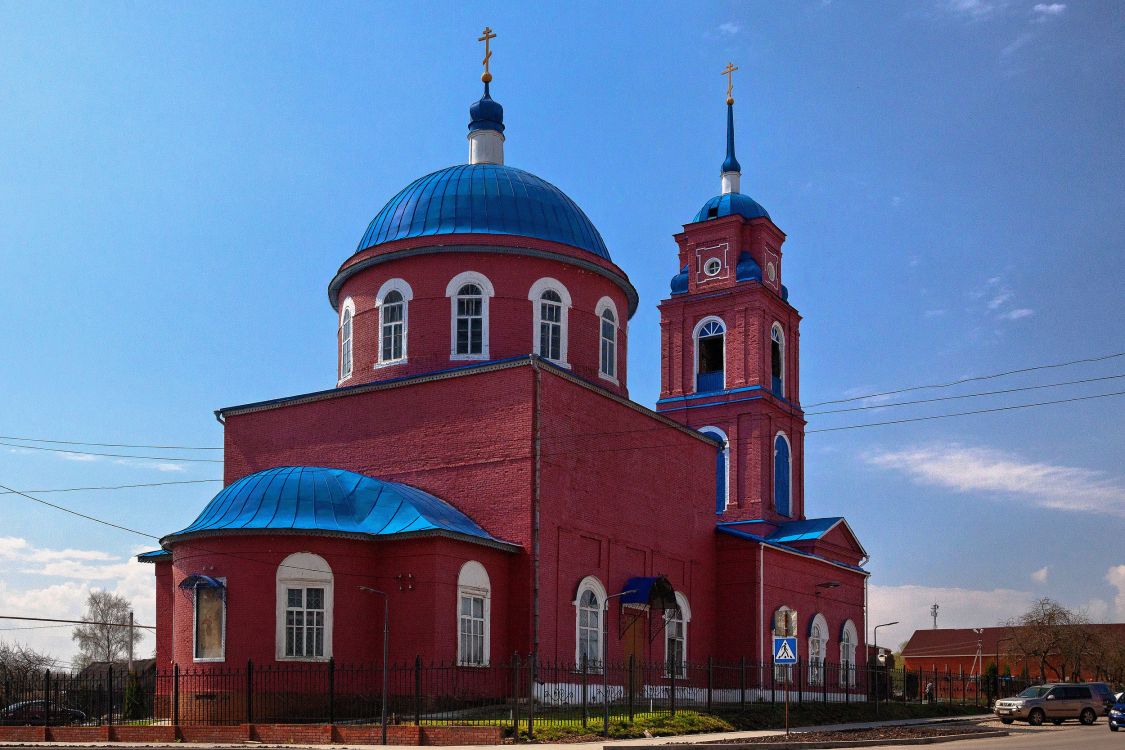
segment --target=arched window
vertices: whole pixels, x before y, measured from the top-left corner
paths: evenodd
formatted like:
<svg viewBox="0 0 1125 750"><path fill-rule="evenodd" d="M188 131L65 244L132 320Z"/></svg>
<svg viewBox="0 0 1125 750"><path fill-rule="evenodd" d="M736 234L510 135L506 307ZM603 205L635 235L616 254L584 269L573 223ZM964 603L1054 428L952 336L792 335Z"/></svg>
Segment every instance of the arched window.
<svg viewBox="0 0 1125 750"><path fill-rule="evenodd" d="M780 515L791 516L791 450L789 442L784 433L778 433L775 438L774 453L774 493L775 509Z"/></svg>
<svg viewBox="0 0 1125 750"><path fill-rule="evenodd" d="M340 352L339 379L343 381L351 377L353 366L353 330L354 302L349 298L344 303L342 308L339 333L340 341Z"/></svg>
<svg viewBox="0 0 1125 750"><path fill-rule="evenodd" d="M857 633L854 623L848 619L841 630L840 647L840 687L854 687L856 683L856 666L855 662L857 641Z"/></svg>
<svg viewBox="0 0 1125 750"><path fill-rule="evenodd" d="M451 300L452 325L451 330L451 360L486 359L489 355L489 299L494 293L491 283L483 275L473 272L464 272L453 278L447 287L447 295Z"/></svg>
<svg viewBox="0 0 1125 750"><path fill-rule="evenodd" d="M771 388L773 393L780 397L785 397L785 348L784 333L779 323L774 323L771 329Z"/></svg>
<svg viewBox="0 0 1125 750"><path fill-rule="evenodd" d="M718 450L716 460L716 504L715 509L716 513L723 513L729 505L729 469L730 461L729 442L725 433L717 427L702 427L699 432L722 442L722 447Z"/></svg>
<svg viewBox="0 0 1125 750"><path fill-rule="evenodd" d="M792 637L797 635L797 612L787 606L783 605L774 612L772 623L772 635L778 637ZM791 680L791 667L787 665L774 665L774 678L775 682L785 683Z"/></svg>
<svg viewBox="0 0 1125 750"><path fill-rule="evenodd" d="M287 557L279 564L276 575L276 652L278 660L322 661L332 657L333 573L327 562L320 556L309 553L295 553Z"/></svg>
<svg viewBox="0 0 1125 750"><path fill-rule="evenodd" d="M599 321L599 339L600 343L599 370L599 376L618 385L617 368L617 350L618 318L616 306L610 297L606 296L601 298L594 309Z"/></svg>
<svg viewBox="0 0 1125 750"><path fill-rule="evenodd" d="M461 568L458 579L458 619L459 629L458 652L458 663L467 666L488 666L490 657L490 581L487 572L481 563L474 561L467 561Z"/></svg>
<svg viewBox="0 0 1125 750"><path fill-rule="evenodd" d="M379 355L376 367L402 363L407 359L408 315L408 304L412 297L412 290L408 283L401 279L391 279L383 284L376 298L376 303L379 310Z"/></svg>
<svg viewBox="0 0 1125 750"><path fill-rule="evenodd" d="M584 663L590 671L600 671L603 659L602 638L604 607L607 597L605 588L595 576L588 576L580 582L574 604L576 608L576 650L575 663L580 668Z"/></svg>
<svg viewBox="0 0 1125 750"><path fill-rule="evenodd" d="M696 392L721 391L725 386L725 325L720 318L711 317L704 319L697 324L694 331L696 372Z"/></svg>
<svg viewBox="0 0 1125 750"><path fill-rule="evenodd" d="M813 619L810 629L808 645L808 684L813 685L819 685L823 684L825 654L826 654L826 637L828 632L827 623L823 615L818 613Z"/></svg>
<svg viewBox="0 0 1125 750"><path fill-rule="evenodd" d="M691 618L691 611L687 599L679 592L674 592L678 608L674 610L665 610L665 676L674 675L681 678L686 677L687 651L687 628Z"/></svg>
<svg viewBox="0 0 1125 750"><path fill-rule="evenodd" d="M534 306L533 341L533 349L539 356L561 365L567 366L568 343L568 311L572 303L569 293L561 283L551 278L541 278L532 286L528 295Z"/></svg>

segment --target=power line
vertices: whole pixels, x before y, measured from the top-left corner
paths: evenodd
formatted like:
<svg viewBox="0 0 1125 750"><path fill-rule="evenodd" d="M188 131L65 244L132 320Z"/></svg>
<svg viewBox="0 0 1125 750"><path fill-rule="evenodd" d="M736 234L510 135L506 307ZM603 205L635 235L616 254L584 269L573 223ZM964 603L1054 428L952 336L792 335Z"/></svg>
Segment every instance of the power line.
<svg viewBox="0 0 1125 750"><path fill-rule="evenodd" d="M806 412L805 416L815 416L876 409L881 409L978 397L997 395L1031 390L1035 390L1125 378L1125 373L1107 376L1055 383L1028 386L984 392L938 397L927 399L862 406L816 412Z"/></svg>
<svg viewBox="0 0 1125 750"><path fill-rule="evenodd" d="M68 624L108 626L155 630L156 626L149 626L136 624L98 621L72 620L68 619L0 615L0 620L10 620L61 623Z"/></svg>
<svg viewBox="0 0 1125 750"><path fill-rule="evenodd" d="M844 403L882 396L893 395L911 391L934 388L945 388L971 382L998 378L1027 372L1065 367L1073 365L1100 362L1125 356L1125 352L1116 353L1064 362L1010 370L996 373L968 377L949 382L915 386L893 390L845 398L819 402L805 405L809 408L838 403Z"/></svg>
<svg viewBox="0 0 1125 750"><path fill-rule="evenodd" d="M25 445L0 441L0 445L23 449L80 455L125 458L148 460L183 462L200 462L223 463L223 459L212 459L165 456L152 456L83 451Z"/></svg>
<svg viewBox="0 0 1125 750"><path fill-rule="evenodd" d="M40 504L99 524L149 538L159 540L156 536L86 514L32 496L24 492L0 484L0 489L10 494L15 494Z"/></svg>
<svg viewBox="0 0 1125 750"><path fill-rule="evenodd" d="M806 434L857 429L940 419L996 412L1024 409L1043 406L1125 395L1125 391L1120 391L1102 394L1026 404L969 411L948 414L936 415L846 426L808 430Z"/></svg>
<svg viewBox="0 0 1125 750"><path fill-rule="evenodd" d="M199 479L195 480L182 480L162 482L103 486L78 487L46 489L29 489L24 492L47 493L54 493L88 491L115 490L137 488L144 488L164 486L204 483L223 482L223 479ZM19 494L12 490L0 491L0 495L11 494Z"/></svg>
<svg viewBox="0 0 1125 750"><path fill-rule="evenodd" d="M100 447L129 448L136 448L170 450L215 451L223 451L222 447L203 447L176 445L123 444L119 443L111 443L34 438L17 436L6 436L0 435L0 440L11 440L66 445L78 445Z"/></svg>

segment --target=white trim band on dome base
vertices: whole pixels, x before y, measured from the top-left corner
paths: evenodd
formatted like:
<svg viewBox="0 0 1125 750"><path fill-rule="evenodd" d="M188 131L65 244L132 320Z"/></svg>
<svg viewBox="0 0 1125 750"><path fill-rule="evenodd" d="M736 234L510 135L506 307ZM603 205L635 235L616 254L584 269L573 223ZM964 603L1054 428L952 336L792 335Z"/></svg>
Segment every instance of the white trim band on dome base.
<svg viewBox="0 0 1125 750"><path fill-rule="evenodd" d="M505 138L503 134L494 130L486 129L481 129L470 132L467 137L469 142L469 164L504 164L504 144Z"/></svg>

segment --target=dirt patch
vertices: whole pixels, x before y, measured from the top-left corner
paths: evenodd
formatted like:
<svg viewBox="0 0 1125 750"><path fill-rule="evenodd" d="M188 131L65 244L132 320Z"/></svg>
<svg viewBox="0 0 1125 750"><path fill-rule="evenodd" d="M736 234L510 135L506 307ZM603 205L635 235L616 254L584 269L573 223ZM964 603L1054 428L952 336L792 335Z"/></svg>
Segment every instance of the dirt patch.
<svg viewBox="0 0 1125 750"><path fill-rule="evenodd" d="M736 742L727 741L720 744L754 745L759 744L791 744L821 742L876 742L888 740L914 739L944 737L982 733L994 730L971 724L956 725L939 727L927 726L895 726L855 730L803 732L787 735L774 735L741 739Z"/></svg>

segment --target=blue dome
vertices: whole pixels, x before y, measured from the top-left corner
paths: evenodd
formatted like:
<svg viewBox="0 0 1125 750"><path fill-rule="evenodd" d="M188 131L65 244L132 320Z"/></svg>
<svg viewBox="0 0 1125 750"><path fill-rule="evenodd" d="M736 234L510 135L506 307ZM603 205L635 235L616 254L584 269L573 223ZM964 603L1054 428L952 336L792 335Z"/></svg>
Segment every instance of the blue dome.
<svg viewBox="0 0 1125 750"><path fill-rule="evenodd" d="M508 166L493 164L474 164L449 167L417 179L390 200L372 221L357 248L357 252L375 245L411 237L476 233L531 237L560 243L590 252L609 261L609 252L596 228L575 202L553 185L530 173Z"/></svg>
<svg viewBox="0 0 1125 750"><path fill-rule="evenodd" d="M216 495L191 525L166 537L165 541L188 535L254 531L302 531L311 533L352 534L376 537L433 532L445 532L492 542L497 541L471 519L441 499L408 485L373 478L346 470L314 467L279 467L255 473L234 482Z"/></svg>
<svg viewBox="0 0 1125 750"><path fill-rule="evenodd" d="M763 218L769 218L769 215L761 205L748 196L740 193L730 193L716 196L707 201L697 214L693 221L698 222L730 215L740 215L748 219Z"/></svg>
<svg viewBox="0 0 1125 750"><path fill-rule="evenodd" d="M505 128L503 122L503 107L490 97L489 87L486 82L483 97L470 106L470 116L469 131L488 129L503 133Z"/></svg>

